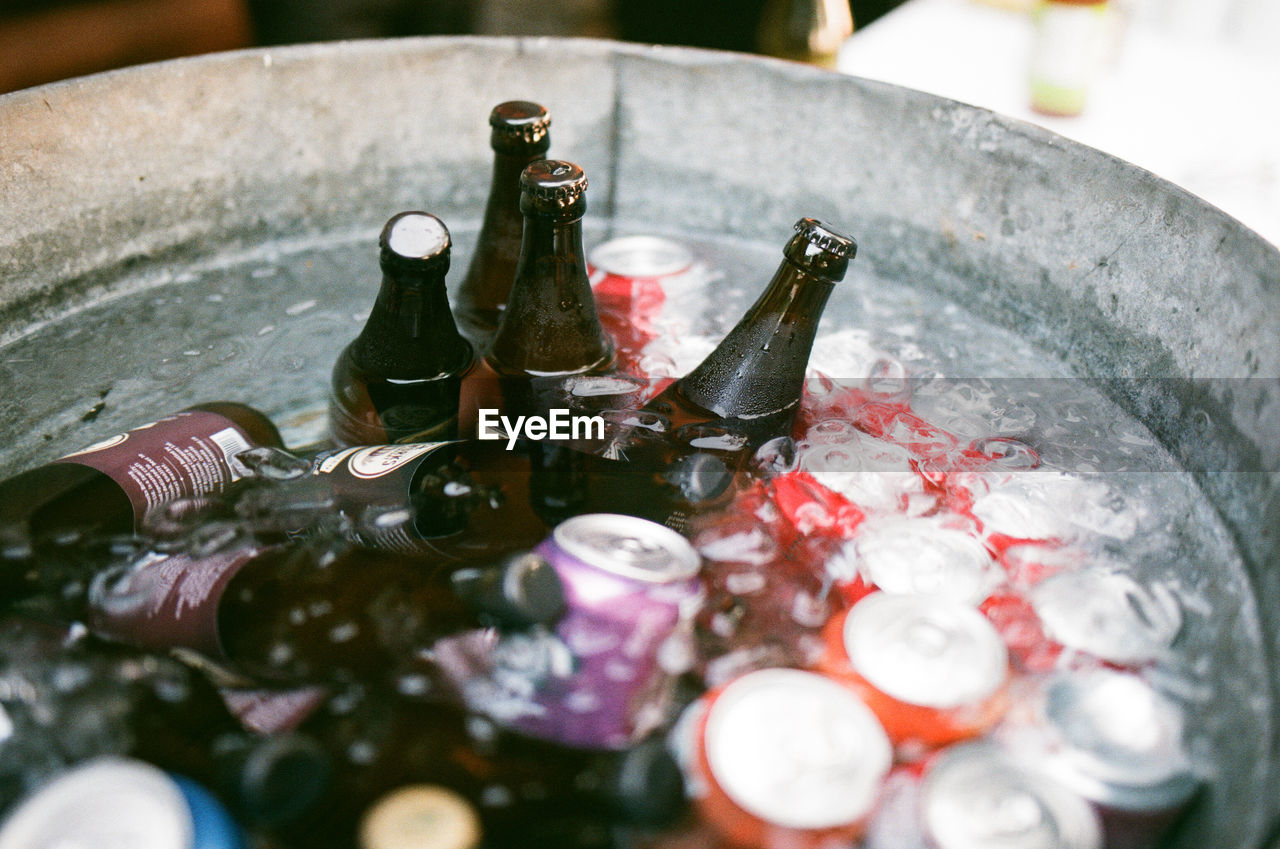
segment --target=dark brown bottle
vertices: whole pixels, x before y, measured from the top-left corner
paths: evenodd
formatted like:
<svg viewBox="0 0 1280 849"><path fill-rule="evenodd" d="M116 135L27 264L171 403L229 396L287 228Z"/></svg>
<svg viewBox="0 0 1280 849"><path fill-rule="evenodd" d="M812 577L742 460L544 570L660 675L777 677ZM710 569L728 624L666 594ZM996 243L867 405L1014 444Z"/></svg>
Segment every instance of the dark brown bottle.
<svg viewBox="0 0 1280 849"><path fill-rule="evenodd" d="M122 755L144 760L172 773L184 775L211 789L246 823L259 825L284 823L312 806L327 790L329 756L317 742L298 733L264 741L246 733L202 674L175 660L77 633L65 623L11 615L0 619L1 672L22 678L24 691L0 691L0 701L24 746L5 752L17 762L9 765L20 773L25 752L40 752L32 773L39 774L55 762L71 763L102 755Z"/></svg>
<svg viewBox="0 0 1280 849"><path fill-rule="evenodd" d="M520 177L525 168L534 161L544 158L550 143L549 131L550 118L544 106L528 101L508 101L495 106L489 117L491 129L490 143L494 156L491 184L482 224L466 276L455 292L456 316L463 333L481 353L486 352L506 306L520 254L524 220L520 207Z"/></svg>
<svg viewBox="0 0 1280 849"><path fill-rule="evenodd" d="M582 248L582 219L586 210L587 179L579 165L557 160L539 160L529 165L521 175L521 209L525 219L519 261L507 304L486 361L501 378L507 407L503 412L537 412L540 408L534 398L541 384L551 385L569 376L607 370L613 360L613 344L603 329L597 315Z"/></svg>
<svg viewBox="0 0 1280 849"><path fill-rule="evenodd" d="M111 438L0 482L0 527L9 529L4 533L34 545L66 535L95 536L132 533L149 511L174 499L217 492L248 472L232 458L236 453L254 446L283 446L279 432L265 415L245 405L229 402L217 402L199 405Z"/></svg>
<svg viewBox="0 0 1280 849"><path fill-rule="evenodd" d="M141 562L121 573L104 575L92 588L90 622L95 631L132 644L158 649L187 648L216 659L258 680L288 685L381 680L414 664L415 655L441 636L496 623L518 627L556 620L564 608L563 590L554 569L539 560L514 556L493 565L460 567L436 560L373 550L336 541L315 539L262 548L249 544L197 559L180 553Z"/></svg>
<svg viewBox="0 0 1280 849"><path fill-rule="evenodd" d="M380 291L362 333L341 352L332 371L330 403L330 429L333 440L340 445L376 444L457 438L462 379L475 365L474 348L460 335L449 307L444 278L449 267L451 242L447 228L438 218L426 212L410 211L391 217L380 237L380 263L383 275Z"/></svg>
<svg viewBox="0 0 1280 849"><path fill-rule="evenodd" d="M470 560L531 547L541 541L555 524L574 514L604 512L638 516L679 528L687 513L716 504L729 495L732 475L718 458L702 455L669 463L655 454L620 463L547 441L516 443L511 451L503 441L472 440L434 445L381 446L319 454L315 461L316 477L326 478L336 509L349 517L359 540L373 547Z"/></svg>
<svg viewBox="0 0 1280 849"><path fill-rule="evenodd" d="M842 280L856 251L856 241L840 234L815 219L803 218L794 225L797 232L783 249L784 259L764 292L711 354L689 373L673 383L645 407L670 418L677 442L681 441L680 429L711 425L742 435L752 447L778 436L788 436L802 399L805 371L823 310L836 282Z"/></svg>
<svg viewBox="0 0 1280 849"><path fill-rule="evenodd" d="M446 702L412 701L389 693L370 693L346 711L323 710L312 716L303 728L339 756L356 755L340 765L342 801L336 802L332 820L323 828L341 847L359 812L391 790L405 785L427 783L445 787L469 801L478 813L486 847L533 846L581 847L602 845L611 822L656 826L672 822L685 807L680 770L660 740L647 740L621 753L577 750L505 731Z"/></svg>

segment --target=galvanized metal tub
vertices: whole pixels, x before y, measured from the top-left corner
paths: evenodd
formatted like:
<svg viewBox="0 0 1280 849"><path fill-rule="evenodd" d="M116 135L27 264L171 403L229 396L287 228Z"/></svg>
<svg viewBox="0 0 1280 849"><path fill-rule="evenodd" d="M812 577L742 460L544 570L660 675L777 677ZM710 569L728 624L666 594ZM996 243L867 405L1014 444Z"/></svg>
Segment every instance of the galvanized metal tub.
<svg viewBox="0 0 1280 849"><path fill-rule="evenodd" d="M367 299L371 252L300 260L314 244L369 244L389 213L425 206L450 221L477 223L488 184L487 110L512 97L536 98L552 108L555 152L583 164L592 179L590 217L598 231L686 232L775 246L799 213L840 222L860 238L863 262L886 279L910 281L923 298L951 302L1010 329L1096 384L1143 423L1181 462L1211 502L1238 564L1178 563L1170 567L1222 591L1211 600L1253 652L1221 652L1213 745L1221 759L1216 780L1177 844L1252 847L1265 843L1280 806L1280 341L1280 252L1232 218L1138 168L1026 124L926 94L788 64L721 53L564 40L441 38L256 50L162 63L0 96L0 472L11 473L158 413L217 396L251 401L292 427L307 428L307 409L323 396L327 361L351 329L349 306ZM854 295L837 293L827 319L837 327L859 321ZM465 265L469 235L461 226L455 265ZM273 318L292 323L289 335L256 345L277 330Z"/></svg>

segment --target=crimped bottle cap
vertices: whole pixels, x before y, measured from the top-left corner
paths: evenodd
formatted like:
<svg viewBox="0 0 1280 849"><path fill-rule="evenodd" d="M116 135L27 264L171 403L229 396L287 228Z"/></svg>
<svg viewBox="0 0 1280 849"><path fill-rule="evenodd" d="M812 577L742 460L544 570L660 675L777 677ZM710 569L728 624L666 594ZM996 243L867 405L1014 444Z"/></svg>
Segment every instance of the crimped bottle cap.
<svg viewBox="0 0 1280 849"><path fill-rule="evenodd" d="M564 207L576 202L582 197L588 185L588 181L581 167L571 162L547 159L531 163L522 173L520 181L522 193L542 205Z"/></svg>
<svg viewBox="0 0 1280 849"><path fill-rule="evenodd" d="M548 137L550 117L546 108L532 101L512 100L498 104L490 113L489 122L492 129L491 146L499 152L517 152L539 148L544 151L549 144Z"/></svg>
<svg viewBox="0 0 1280 849"><path fill-rule="evenodd" d="M847 271L849 261L856 255L857 246L854 240L835 231L814 218L801 218L794 226L796 232L784 249L784 256L795 265L812 274L833 282L842 280Z"/></svg>
<svg viewBox="0 0 1280 849"><path fill-rule="evenodd" d="M447 270L451 246L451 237L445 224L437 217L429 213L418 211L406 211L393 216L384 227L380 238L381 260L384 265L389 263L398 267L420 268L442 262Z"/></svg>
<svg viewBox="0 0 1280 849"><path fill-rule="evenodd" d="M852 259L856 256L857 250L856 241L833 230L818 220L811 218L801 218L794 225L795 231L804 239L811 244L838 257Z"/></svg>
<svg viewBox="0 0 1280 849"><path fill-rule="evenodd" d="M382 797L363 817L359 830L359 849L475 849L481 838L481 826L474 807L459 795L445 788L432 785L409 785Z"/></svg>

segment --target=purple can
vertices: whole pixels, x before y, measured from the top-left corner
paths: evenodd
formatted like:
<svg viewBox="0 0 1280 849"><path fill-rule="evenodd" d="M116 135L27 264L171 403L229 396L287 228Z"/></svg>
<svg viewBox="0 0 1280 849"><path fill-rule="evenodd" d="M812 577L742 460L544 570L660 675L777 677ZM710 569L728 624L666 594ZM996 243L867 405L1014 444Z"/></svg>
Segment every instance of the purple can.
<svg viewBox="0 0 1280 849"><path fill-rule="evenodd" d="M539 652L548 658L521 709L501 719L506 725L525 733L580 748L625 749L650 728L646 708L657 703L667 676L658 660L661 649L693 615L701 601L700 558L687 540L667 527L640 518L610 514L588 514L564 521L534 550L554 566L563 583L568 611L548 637L554 648Z"/></svg>

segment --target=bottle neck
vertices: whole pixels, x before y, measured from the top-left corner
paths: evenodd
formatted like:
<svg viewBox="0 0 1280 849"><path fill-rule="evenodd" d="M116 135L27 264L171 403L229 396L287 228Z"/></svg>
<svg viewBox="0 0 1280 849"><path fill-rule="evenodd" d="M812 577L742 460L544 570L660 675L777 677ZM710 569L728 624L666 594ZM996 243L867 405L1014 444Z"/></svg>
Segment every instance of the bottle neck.
<svg viewBox="0 0 1280 849"><path fill-rule="evenodd" d="M481 227L466 275L456 292L460 318L471 328L473 339L485 342L495 329L506 304L520 253L524 220L519 208L520 194L520 175L528 164L543 157L541 153L512 154L497 152L494 159L490 188Z"/></svg>
<svg viewBox="0 0 1280 849"><path fill-rule="evenodd" d="M600 325L588 277L582 245L582 215L566 213L557 220L540 214L525 214L520 255L507 307L492 344L491 363L500 374L533 376L581 373L604 368L612 361L612 345Z"/></svg>
<svg viewBox="0 0 1280 849"><path fill-rule="evenodd" d="M484 223L487 227L492 217L514 222L518 233L523 224L523 217L519 209L520 193L520 175L530 163L545 158L542 153L515 154L495 152L490 192L486 206Z"/></svg>
<svg viewBox="0 0 1280 849"><path fill-rule="evenodd" d="M530 163L543 158L541 153L515 155L517 154L495 153L490 188L476 250L468 274L469 281L479 268L502 260L509 264L509 274L513 275L521 243L524 220L519 206L521 173ZM508 288L511 282L509 278L500 282Z"/></svg>
<svg viewBox="0 0 1280 849"><path fill-rule="evenodd" d="M673 390L683 399L721 418L743 421L755 442L785 433L800 403L808 361L822 312L833 289L833 281L814 274L784 259L765 291L718 346L706 359L673 386Z"/></svg>
<svg viewBox="0 0 1280 849"><path fill-rule="evenodd" d="M408 380L425 379L460 373L468 367L474 355L470 346L461 336L451 313L442 273L418 275L398 271L384 274L382 285L372 311L363 330L352 345L352 356L360 368L383 378Z"/></svg>

